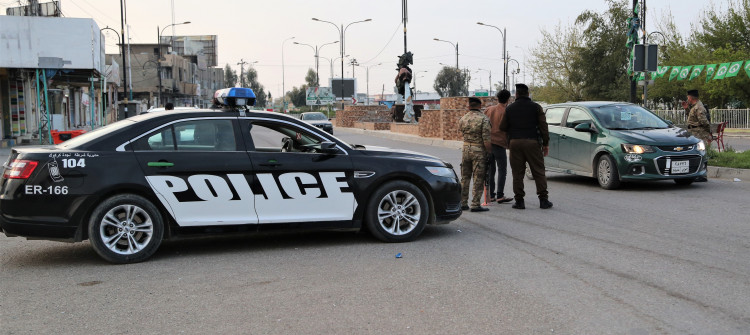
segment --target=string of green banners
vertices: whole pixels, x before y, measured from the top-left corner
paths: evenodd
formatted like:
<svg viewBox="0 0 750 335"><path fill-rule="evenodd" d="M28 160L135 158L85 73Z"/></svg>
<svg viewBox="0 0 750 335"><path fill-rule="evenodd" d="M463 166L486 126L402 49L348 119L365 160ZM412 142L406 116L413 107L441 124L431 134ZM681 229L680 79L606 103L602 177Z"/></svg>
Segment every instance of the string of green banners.
<svg viewBox="0 0 750 335"><path fill-rule="evenodd" d="M693 80L702 74L705 69L706 75L706 82L713 80L718 80L737 76L743 68L743 62L746 74L750 77L750 60L744 61L730 62L718 64L680 66L658 66L653 78L663 78L669 71L669 81L678 80ZM645 72L640 72L639 80L645 80Z"/></svg>

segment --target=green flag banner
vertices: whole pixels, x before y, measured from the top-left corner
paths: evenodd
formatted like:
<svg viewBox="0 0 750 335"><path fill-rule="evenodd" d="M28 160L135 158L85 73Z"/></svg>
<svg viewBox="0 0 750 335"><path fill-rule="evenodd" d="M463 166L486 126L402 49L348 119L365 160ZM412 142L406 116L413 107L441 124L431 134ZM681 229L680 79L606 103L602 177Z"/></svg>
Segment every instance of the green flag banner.
<svg viewBox="0 0 750 335"><path fill-rule="evenodd" d="M721 64L720 64L713 79L714 80L724 79L725 75L726 75L728 70L731 63L723 63Z"/></svg>
<svg viewBox="0 0 750 335"><path fill-rule="evenodd" d="M690 68L691 70L692 66L685 66L680 69L679 77L678 80L682 80L687 79L690 73Z"/></svg>
<svg viewBox="0 0 750 335"><path fill-rule="evenodd" d="M678 66L673 66L671 72L670 71L669 81L671 81L675 78L680 74L680 67Z"/></svg>
<svg viewBox="0 0 750 335"><path fill-rule="evenodd" d="M640 73L637 80L640 81L646 80L645 79L645 72L640 72Z"/></svg>
<svg viewBox="0 0 750 335"><path fill-rule="evenodd" d="M745 61L745 66L744 68L749 78L750 76L750 60L746 60L748 61Z"/></svg>
<svg viewBox="0 0 750 335"><path fill-rule="evenodd" d="M706 82L710 81L715 73L717 65L718 64L710 64L706 66Z"/></svg>
<svg viewBox="0 0 750 335"><path fill-rule="evenodd" d="M664 76L667 72L669 68L669 66L658 66L657 71L655 78L660 78Z"/></svg>
<svg viewBox="0 0 750 335"><path fill-rule="evenodd" d="M734 62L730 65L726 75L725 74L725 78L733 77L737 76L741 69L742 69L742 65L743 61L736 61L738 62Z"/></svg>
<svg viewBox="0 0 750 335"><path fill-rule="evenodd" d="M693 67L693 68L690 75L689 80L692 80L697 77L701 74L703 69L704 69L705 65L697 65Z"/></svg>

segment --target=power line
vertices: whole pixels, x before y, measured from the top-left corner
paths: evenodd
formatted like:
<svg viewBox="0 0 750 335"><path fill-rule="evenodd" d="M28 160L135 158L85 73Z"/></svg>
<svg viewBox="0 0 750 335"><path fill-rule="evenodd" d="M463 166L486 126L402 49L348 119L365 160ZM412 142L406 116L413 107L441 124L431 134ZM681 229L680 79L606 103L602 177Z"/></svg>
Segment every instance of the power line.
<svg viewBox="0 0 750 335"><path fill-rule="evenodd" d="M362 63L365 64L369 63L371 62L382 54L382 53L389 45L392 41L402 24L400 21L398 25L397 25L395 30L391 37L385 45L380 51L377 55L370 59Z"/></svg>

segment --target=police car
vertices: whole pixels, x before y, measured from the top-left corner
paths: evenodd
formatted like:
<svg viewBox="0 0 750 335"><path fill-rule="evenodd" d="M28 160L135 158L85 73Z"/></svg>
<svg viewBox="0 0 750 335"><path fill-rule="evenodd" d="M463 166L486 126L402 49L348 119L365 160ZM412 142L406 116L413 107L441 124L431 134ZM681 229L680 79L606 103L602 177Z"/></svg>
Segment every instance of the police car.
<svg viewBox="0 0 750 335"><path fill-rule="evenodd" d="M404 242L414 240L428 224L447 223L460 217L460 186L452 166L437 158L419 153L348 144L322 130L302 121L276 113L251 111L246 107L254 104L255 96L251 89L233 88L216 91L214 108L150 113L129 118L87 133L55 146L15 147L4 167L0 191L0 230L6 235L48 240L81 241L88 239L96 252L106 260L117 264L144 261L155 253L163 240L193 234L225 232L252 232L283 228L357 230L366 227L376 238L388 242Z"/></svg>

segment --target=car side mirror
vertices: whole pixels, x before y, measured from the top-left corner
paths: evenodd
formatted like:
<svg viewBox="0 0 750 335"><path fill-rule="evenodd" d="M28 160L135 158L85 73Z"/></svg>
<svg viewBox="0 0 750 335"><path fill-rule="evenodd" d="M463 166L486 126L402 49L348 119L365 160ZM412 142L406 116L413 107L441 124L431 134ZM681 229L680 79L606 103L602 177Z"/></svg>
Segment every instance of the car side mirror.
<svg viewBox="0 0 750 335"><path fill-rule="evenodd" d="M670 128L674 127L674 123L672 121L666 120L665 121L668 125Z"/></svg>
<svg viewBox="0 0 750 335"><path fill-rule="evenodd" d="M325 141L320 143L320 149L322 153L327 154L335 154L339 152L338 148L336 147L336 143L328 141Z"/></svg>
<svg viewBox="0 0 750 335"><path fill-rule="evenodd" d="M592 129L591 123L582 123L580 124L579 124L574 127L575 131L581 132L585 132L596 133L598 132L593 128Z"/></svg>

